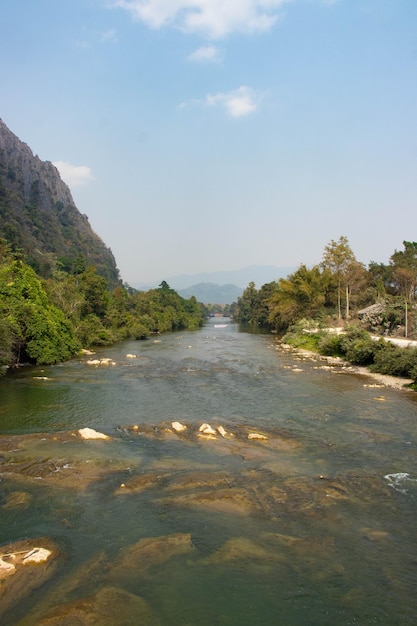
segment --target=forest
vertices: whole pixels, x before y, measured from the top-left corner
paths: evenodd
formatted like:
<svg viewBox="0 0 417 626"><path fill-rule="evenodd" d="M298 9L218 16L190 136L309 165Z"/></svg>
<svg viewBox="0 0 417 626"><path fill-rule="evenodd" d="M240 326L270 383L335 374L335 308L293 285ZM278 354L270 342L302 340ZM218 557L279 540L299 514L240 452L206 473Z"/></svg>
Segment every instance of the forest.
<svg viewBox="0 0 417 626"><path fill-rule="evenodd" d="M126 338L144 339L151 335L175 330L194 329L202 325L206 311L193 297L186 300L181 297L164 281L157 289L141 292L122 284L110 289L106 278L98 274L94 265L88 265L81 253L70 264L66 263L66 271L58 265L49 278L43 278L27 263L23 254L15 250L4 240L0 240L0 370L3 374L8 368L24 363L50 364L65 360L80 352L82 348L108 345Z"/></svg>

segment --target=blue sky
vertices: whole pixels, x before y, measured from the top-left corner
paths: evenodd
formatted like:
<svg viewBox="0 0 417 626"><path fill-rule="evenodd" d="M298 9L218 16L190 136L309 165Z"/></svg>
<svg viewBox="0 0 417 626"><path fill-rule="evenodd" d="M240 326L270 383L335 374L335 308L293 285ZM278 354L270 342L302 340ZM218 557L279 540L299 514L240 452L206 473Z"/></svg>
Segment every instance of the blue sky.
<svg viewBox="0 0 417 626"><path fill-rule="evenodd" d="M387 263L395 249L402 249L402 240L417 240L417 1L407 0L1 0L0 117L42 159L56 163L73 194L76 205L114 253L123 279L131 284L162 280L174 274L207 272L256 265L295 266L320 262L325 245L345 234L358 260L366 264L372 260Z"/></svg>

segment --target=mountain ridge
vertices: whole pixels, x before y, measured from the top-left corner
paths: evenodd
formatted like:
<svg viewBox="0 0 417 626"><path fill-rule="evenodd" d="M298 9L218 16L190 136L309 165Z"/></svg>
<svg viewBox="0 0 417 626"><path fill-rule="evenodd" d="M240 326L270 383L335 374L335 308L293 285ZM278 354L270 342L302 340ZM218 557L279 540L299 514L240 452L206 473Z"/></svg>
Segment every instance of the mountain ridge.
<svg viewBox="0 0 417 626"><path fill-rule="evenodd" d="M98 273L107 279L109 286L115 286L120 282L118 269L113 254L91 227L87 216L80 213L76 206L69 188L61 178L57 169L50 161L43 161L22 141L0 120L0 235L14 249L23 251L29 262L40 275L47 276L55 269L71 264L82 254L87 264L95 265Z"/></svg>
<svg viewBox="0 0 417 626"><path fill-rule="evenodd" d="M257 288L267 283L286 277L296 269L295 267L282 267L270 265L253 265L233 270L223 270L211 272L205 272L193 274L182 274L170 276L157 281L144 283L135 282L131 285L137 289L147 289L156 287L164 279L172 288L177 290L186 289L201 283L212 283L219 286L227 284L233 285L241 289L245 289L250 282L254 282Z"/></svg>
<svg viewBox="0 0 417 626"><path fill-rule="evenodd" d="M204 304L215 304L224 305L231 304L236 301L243 294L243 289L232 284L220 285L214 283L202 282L184 289L179 289L178 294L183 298L188 299L193 296L200 302Z"/></svg>

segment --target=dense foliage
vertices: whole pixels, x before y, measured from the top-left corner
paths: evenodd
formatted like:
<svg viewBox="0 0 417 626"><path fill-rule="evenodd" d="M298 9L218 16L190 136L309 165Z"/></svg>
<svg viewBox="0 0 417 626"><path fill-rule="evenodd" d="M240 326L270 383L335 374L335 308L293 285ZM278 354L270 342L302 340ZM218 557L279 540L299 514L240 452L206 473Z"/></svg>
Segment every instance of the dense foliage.
<svg viewBox="0 0 417 626"><path fill-rule="evenodd" d="M346 237L340 237L338 241L332 241L325 249L322 262L310 268L303 264L289 276L256 289L254 283L250 283L238 300L235 315L237 321L263 326L282 333L298 320L309 318L329 324L340 324L359 319L363 327L377 334L396 334L411 337L416 334L417 243L403 241L404 250L394 252L388 265L371 262L368 268L356 260Z"/></svg>
<svg viewBox="0 0 417 626"><path fill-rule="evenodd" d="M186 300L182 298L164 282L158 288L143 293L121 285L109 291L106 279L99 275L94 266L80 264L72 269L72 273L61 270L55 271L52 277L46 280L39 277L31 267L3 241L0 241L0 367L11 366L24 362L43 363L55 363L69 358L81 349L97 345L108 345L118 340L131 337L142 340L152 334L181 329L195 329L202 324L205 312L202 306L193 298Z"/></svg>
<svg viewBox="0 0 417 626"><path fill-rule="evenodd" d="M344 332L336 334L326 329L316 329L312 330L308 320L302 320L296 324L282 337L282 341L298 348L309 349L326 356L340 357L355 365L368 366L370 371L386 375L409 378L417 382L417 348L409 347L400 347L383 338L374 338L366 331L356 326L346 328Z"/></svg>
<svg viewBox="0 0 417 626"><path fill-rule="evenodd" d="M417 379L417 350L412 348L402 348L384 340L376 341L370 335L417 338L417 242L403 241L404 250L393 252L388 265L371 262L367 268L356 260L346 237L340 237L338 241L331 241L324 251L322 262L311 268L301 265L295 272L284 279L264 285L258 291L251 282L238 300L235 312L235 320L264 327L283 335L285 341L298 347L313 350L324 355L339 356L354 364L367 366L372 370L380 373ZM335 326L349 331L339 334L332 333L322 329Z"/></svg>

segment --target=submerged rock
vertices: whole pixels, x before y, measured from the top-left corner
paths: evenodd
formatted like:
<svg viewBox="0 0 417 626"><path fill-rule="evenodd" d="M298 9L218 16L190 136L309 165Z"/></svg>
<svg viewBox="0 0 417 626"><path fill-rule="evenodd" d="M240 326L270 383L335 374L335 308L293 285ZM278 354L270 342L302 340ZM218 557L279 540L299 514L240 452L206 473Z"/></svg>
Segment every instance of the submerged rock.
<svg viewBox="0 0 417 626"><path fill-rule="evenodd" d="M139 578L148 576L156 569L175 556L194 552L194 547L189 533L174 533L174 534L158 537L143 538L135 544L127 546L122 552L114 567L112 567L108 575L109 579L119 581L134 578Z"/></svg>
<svg viewBox="0 0 417 626"><path fill-rule="evenodd" d="M280 560L280 556L276 553L271 552L269 548L261 545L246 537L232 538L226 541L221 548L202 561L203 564L214 564L235 561L258 560L263 561Z"/></svg>
<svg viewBox="0 0 417 626"><path fill-rule="evenodd" d="M44 583L54 574L60 553L58 547L50 538L39 538L32 540L24 540L0 547L0 618L4 616L24 599Z"/></svg>
<svg viewBox="0 0 417 626"><path fill-rule="evenodd" d="M115 491L115 495L126 494L140 493L145 490L150 489L160 484L162 480L167 478L170 474L152 473L141 474L141 475L130 478L120 485Z"/></svg>
<svg viewBox="0 0 417 626"><path fill-rule="evenodd" d="M169 506L188 507L199 507L219 512L246 516L258 512L260 509L259 505L251 496L246 489L233 487L228 488L220 487L207 490L207 489L189 493L182 494L175 497L164 497L159 500L160 504L165 504Z"/></svg>
<svg viewBox="0 0 417 626"><path fill-rule="evenodd" d="M5 502L2 507L4 509L23 509L28 507L30 503L32 498L30 494L26 492L20 491L15 491L8 494Z"/></svg>
<svg viewBox="0 0 417 626"><path fill-rule="evenodd" d="M109 587L104 587L92 595L60 606L51 610L42 618L34 623L34 626L61 626L65 625L72 626L140 626L160 626L160 623L145 600L140 597L117 588Z"/></svg>

